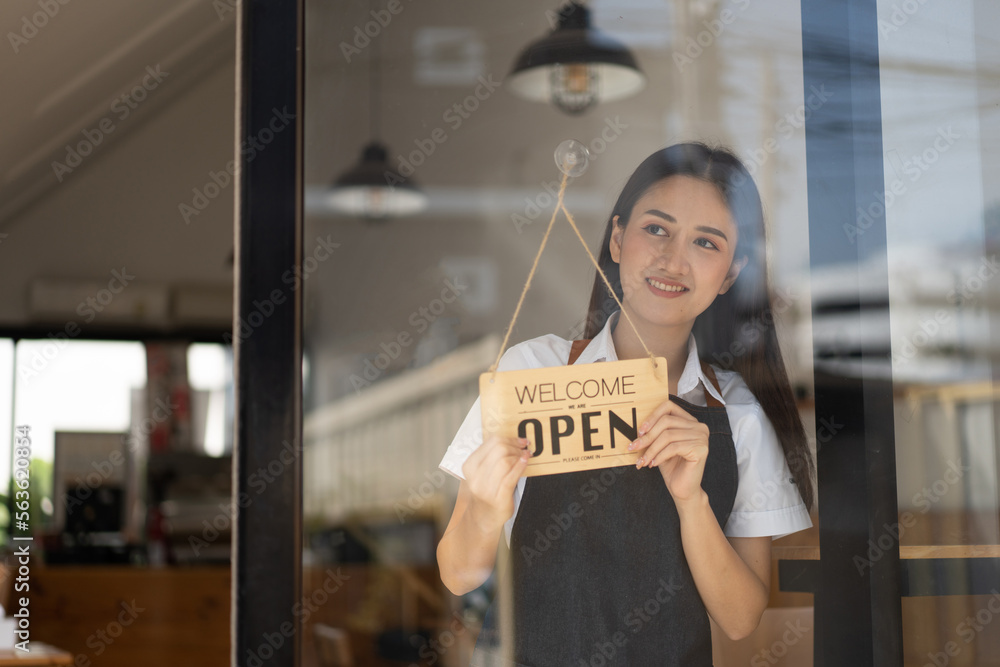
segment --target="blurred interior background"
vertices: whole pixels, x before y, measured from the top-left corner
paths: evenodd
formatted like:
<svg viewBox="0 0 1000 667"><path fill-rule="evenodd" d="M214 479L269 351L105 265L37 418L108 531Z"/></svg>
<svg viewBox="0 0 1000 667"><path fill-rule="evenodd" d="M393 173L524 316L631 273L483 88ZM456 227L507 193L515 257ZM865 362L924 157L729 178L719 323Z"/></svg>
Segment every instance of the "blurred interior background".
<svg viewBox="0 0 1000 667"><path fill-rule="evenodd" d="M635 65L625 71L564 71L545 75L566 88L559 102L529 100L514 66L525 49L558 27L560 4L305 0L304 260L247 321L233 322L233 203L236 10L231 0L88 4L8 0L0 9L8 43L0 72L11 93L0 105L0 317L0 473L10 479L14 426L29 425L32 443L32 528L44 558L33 567L34 637L101 664L225 664L229 649L233 336L246 337L297 289L304 296L304 598L303 660L309 665L465 664L492 587L456 599L440 584L434 553L458 486L436 466L477 394L478 375L492 363L552 211L560 176L552 152L564 139L577 139L591 151L588 169L568 185L566 201L592 250L596 250L614 200L634 167L655 149L690 138L732 147L753 172L765 204L777 326L800 409L814 448L837 432L837 415L816 415L812 400L815 375L881 375L894 398L899 511L912 519L899 541L921 557L996 550L1000 537L995 371L1000 227L1000 47L991 31L1000 10L990 1L879 3L881 108L872 108L872 127L820 128L861 141L880 119L886 188L829 236L863 237L871 216L886 215L889 290L872 289L860 307L891 330L868 330L892 362L861 369L858 340L844 335L843 319L857 314L839 291L845 280L866 281L865 266L835 255L810 257L804 123L819 106L847 102L803 86L802 43L825 35L802 33L799 3L789 0L596 0L586 4L591 27L626 48ZM581 338L594 269L565 220L559 220L512 335L513 343L547 333ZM771 606L756 636L739 646L718 644L718 663L811 664L812 636L781 640L787 621L812 625L812 595L781 593L773 582ZM903 599L907 664L922 665L989 602L980 596L939 596ZM1000 665L1000 624L982 625L949 665ZM396 172L414 186L394 193L345 187L374 143L377 173ZM775 558L819 558L815 529L775 542ZM245 157L265 149L273 134L291 128L286 110L277 109L269 126L237 141ZM621 99L606 99L614 81L639 73L640 86ZM146 610L111 637L126 602ZM264 486L288 464L278 463L257 479ZM330 571L348 575L328 596Z"/></svg>

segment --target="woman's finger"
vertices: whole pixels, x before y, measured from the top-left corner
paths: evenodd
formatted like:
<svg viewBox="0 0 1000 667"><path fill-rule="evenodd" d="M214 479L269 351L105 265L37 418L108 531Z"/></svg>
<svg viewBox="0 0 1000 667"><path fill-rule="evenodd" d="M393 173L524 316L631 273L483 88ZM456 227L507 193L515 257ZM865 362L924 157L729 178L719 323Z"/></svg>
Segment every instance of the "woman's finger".
<svg viewBox="0 0 1000 667"><path fill-rule="evenodd" d="M707 458L708 450L707 443L700 440L682 440L669 443L653 456L649 459L649 467L659 466L661 464L672 458L682 459L692 463L701 463Z"/></svg>
<svg viewBox="0 0 1000 667"><path fill-rule="evenodd" d="M638 430L640 435L648 432L655 422L662 417L666 415L673 415L689 419L696 422L697 420L676 403L668 399L657 405L647 418L639 426Z"/></svg>
<svg viewBox="0 0 1000 667"><path fill-rule="evenodd" d="M704 446L707 453L709 433L707 426L697 421L694 426L690 427L666 429L658 434L649 434L649 440L641 446L646 449L636 463L637 467L652 466L652 461L667 447L673 443L684 442L699 443ZM660 463L664 460L661 456Z"/></svg>
<svg viewBox="0 0 1000 667"><path fill-rule="evenodd" d="M511 483L508 478L524 468L520 462L529 456L527 441L523 439L491 437L471 454L463 465L463 472L474 496L491 504L496 504L509 494L517 478Z"/></svg>
<svg viewBox="0 0 1000 667"><path fill-rule="evenodd" d="M695 419L687 419L678 415L671 414L662 416L653 423L651 427L642 435L638 436L628 447L628 451L634 451L645 448L663 433L669 430L683 431L694 430L698 430L703 424Z"/></svg>
<svg viewBox="0 0 1000 667"><path fill-rule="evenodd" d="M519 456L514 463L506 473L501 482L501 488L514 488L526 467L530 457L527 451L523 455Z"/></svg>

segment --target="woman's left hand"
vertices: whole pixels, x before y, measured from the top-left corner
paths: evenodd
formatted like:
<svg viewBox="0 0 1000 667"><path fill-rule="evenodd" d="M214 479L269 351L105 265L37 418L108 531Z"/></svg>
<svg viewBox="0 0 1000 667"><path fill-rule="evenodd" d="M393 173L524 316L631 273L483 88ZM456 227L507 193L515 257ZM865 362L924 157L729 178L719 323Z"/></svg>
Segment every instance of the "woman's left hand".
<svg viewBox="0 0 1000 667"><path fill-rule="evenodd" d="M636 467L658 467L675 503L696 499L702 492L701 483L709 448L709 428L668 399L655 408L651 414L640 428L640 436L628 446L631 451L641 451L641 457Z"/></svg>

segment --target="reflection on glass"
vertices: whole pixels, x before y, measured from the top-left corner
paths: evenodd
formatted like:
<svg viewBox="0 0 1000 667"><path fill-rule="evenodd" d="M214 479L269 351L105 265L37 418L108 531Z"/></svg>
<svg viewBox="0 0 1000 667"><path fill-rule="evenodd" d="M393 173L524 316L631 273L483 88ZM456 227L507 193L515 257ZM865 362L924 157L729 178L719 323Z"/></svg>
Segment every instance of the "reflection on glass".
<svg viewBox="0 0 1000 667"><path fill-rule="evenodd" d="M996 340L998 297L996 257L1000 175L1000 89L998 75L1000 48L988 26L1000 19L995 3L972 0L908 11L888 2L879 2L882 103L885 161L885 191L870 201L872 212L886 211L890 293L875 297L876 307L890 309L893 387L896 400L896 449L901 555L905 558L958 558L1000 556L1000 448L997 443ZM983 595L904 599L904 628L907 659L947 661L955 665L986 665L1000 653L1000 629L983 622L1000 612L1000 602ZM859 210L857 224L846 229L853 234L864 234L868 212ZM988 590L992 582L978 581L971 569L960 577ZM930 582L941 573L926 568L917 574Z"/></svg>
<svg viewBox="0 0 1000 667"><path fill-rule="evenodd" d="M303 636L304 664L468 664L501 574L495 572L463 596L452 596L441 581L436 550L456 502L457 480L437 467L478 395L478 375L495 361L501 339L554 207L562 173L552 165L555 145L571 136L590 154L585 173L575 174L564 200L592 249L596 249L627 175L654 149L690 139L732 146L755 179L766 213L773 314L798 407L812 435L812 363L809 310L804 133L806 118L827 100L821 92L803 91L798 2L734 2L588 3L593 26L626 46L647 78L645 88L621 101L602 100L573 117L513 95L508 74L521 49L554 27L559 5L442 3L363 6L345 2L307 2L306 161L305 306L304 343L309 372L305 382L304 598L312 605ZM566 341L592 335L585 312L595 270L564 219L554 228L511 337L511 344L551 333ZM406 219L374 221L331 211L329 183L352 166L369 137L370 59L378 58L381 131L388 169L419 182L428 207ZM777 593L775 585L756 643L769 647L788 621L812 627L811 596ZM756 655L719 640L715 658L746 664ZM746 352L736 345L711 350L709 361L724 369ZM814 531L800 531L777 545L816 545ZM811 654L810 631L795 645L796 656Z"/></svg>

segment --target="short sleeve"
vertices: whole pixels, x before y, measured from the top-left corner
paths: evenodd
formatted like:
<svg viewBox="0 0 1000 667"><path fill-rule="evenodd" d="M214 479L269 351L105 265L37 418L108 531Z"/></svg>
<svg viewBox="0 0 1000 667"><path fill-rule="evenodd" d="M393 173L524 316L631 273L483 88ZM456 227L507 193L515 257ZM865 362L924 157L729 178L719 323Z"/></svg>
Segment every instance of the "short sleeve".
<svg viewBox="0 0 1000 667"><path fill-rule="evenodd" d="M572 343L555 335L549 334L513 346L504 352L497 366L498 371L518 370L562 365L567 357ZM483 442L483 435L480 399L477 397L445 453L439 465L441 469L461 480L465 479L462 467L468 458ZM504 533L508 546L513 525L525 487L525 477L520 477L514 491L514 514L505 522Z"/></svg>
<svg viewBox="0 0 1000 667"><path fill-rule="evenodd" d="M477 397L446 451L442 460L439 465L441 469L461 480L465 479L462 469L463 464L472 452L482 444L483 438L481 416L480 398Z"/></svg>
<svg viewBox="0 0 1000 667"><path fill-rule="evenodd" d="M734 505L723 533L730 537L753 537L770 536L775 539L813 526L808 511L793 480L775 430L759 403L755 400L745 407L735 420L730 412L736 450L739 481Z"/></svg>
<svg viewBox="0 0 1000 667"><path fill-rule="evenodd" d="M483 443L483 435L480 398L477 397L445 453L438 467L459 479L464 479L462 467L468 456ZM497 366L498 371L518 370L551 364L552 359L538 360L537 351L532 349L532 343L545 342L552 346L562 339L552 336L547 336L513 346L507 349L501 357Z"/></svg>

